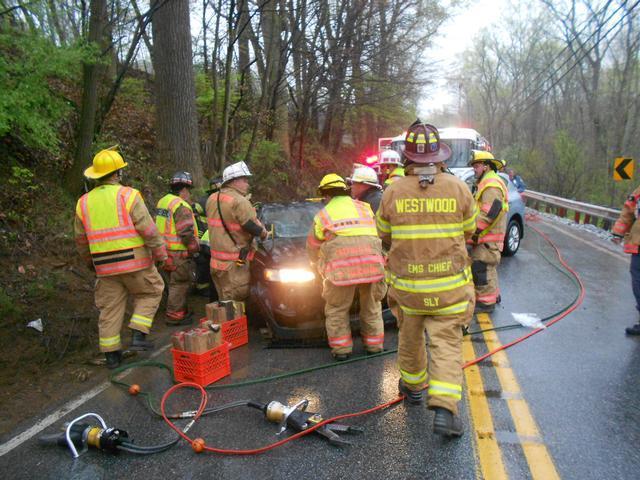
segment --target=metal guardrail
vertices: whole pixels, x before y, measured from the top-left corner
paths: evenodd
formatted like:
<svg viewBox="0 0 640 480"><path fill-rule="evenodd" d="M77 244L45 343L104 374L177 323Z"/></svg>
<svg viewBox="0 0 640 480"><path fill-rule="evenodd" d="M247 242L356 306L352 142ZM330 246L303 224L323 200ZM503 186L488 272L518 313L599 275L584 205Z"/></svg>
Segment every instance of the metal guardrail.
<svg viewBox="0 0 640 480"><path fill-rule="evenodd" d="M529 190L527 190L520 195L522 195L528 206L537 210L543 210L540 206L541 203L545 205L544 211L557 214L558 216L567 217L568 211L573 211L574 215L574 222L581 223L598 225L600 218L602 221L602 228L609 230L620 214L620 210L611 208L594 205Z"/></svg>

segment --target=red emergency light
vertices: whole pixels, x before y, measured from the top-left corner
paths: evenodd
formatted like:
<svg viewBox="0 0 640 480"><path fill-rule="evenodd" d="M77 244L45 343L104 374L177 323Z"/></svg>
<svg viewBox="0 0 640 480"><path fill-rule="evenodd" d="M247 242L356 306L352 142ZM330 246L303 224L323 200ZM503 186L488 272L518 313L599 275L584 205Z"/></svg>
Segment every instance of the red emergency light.
<svg viewBox="0 0 640 480"><path fill-rule="evenodd" d="M374 164L378 162L378 155L373 155L365 158L365 163L369 166Z"/></svg>

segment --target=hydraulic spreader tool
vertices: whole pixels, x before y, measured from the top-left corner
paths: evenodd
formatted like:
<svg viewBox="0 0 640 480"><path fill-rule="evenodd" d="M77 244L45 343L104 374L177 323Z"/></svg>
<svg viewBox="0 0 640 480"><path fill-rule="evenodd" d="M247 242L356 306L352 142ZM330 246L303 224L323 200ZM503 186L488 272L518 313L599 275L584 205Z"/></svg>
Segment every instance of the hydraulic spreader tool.
<svg viewBox="0 0 640 480"><path fill-rule="evenodd" d="M262 410L268 420L281 426L278 435L283 433L289 428L299 432L304 431L324 421L324 418L318 413L305 411L310 401L304 399L292 406L284 405L277 401L272 401L265 405L256 404L252 402L248 405ZM345 433L361 433L365 430L359 427L350 426L337 423L328 423L316 429L315 432L325 438L332 444L337 446L350 445L350 442L341 438L336 432Z"/></svg>

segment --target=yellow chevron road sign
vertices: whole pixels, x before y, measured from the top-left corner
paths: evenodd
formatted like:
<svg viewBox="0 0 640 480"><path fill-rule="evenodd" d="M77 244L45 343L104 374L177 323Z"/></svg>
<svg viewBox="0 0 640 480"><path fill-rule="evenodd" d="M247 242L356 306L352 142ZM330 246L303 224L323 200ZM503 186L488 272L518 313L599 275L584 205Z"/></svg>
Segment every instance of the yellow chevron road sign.
<svg viewBox="0 0 640 480"><path fill-rule="evenodd" d="M614 165L613 178L615 181L628 180L633 179L634 169L634 159L630 158L618 157L614 161Z"/></svg>

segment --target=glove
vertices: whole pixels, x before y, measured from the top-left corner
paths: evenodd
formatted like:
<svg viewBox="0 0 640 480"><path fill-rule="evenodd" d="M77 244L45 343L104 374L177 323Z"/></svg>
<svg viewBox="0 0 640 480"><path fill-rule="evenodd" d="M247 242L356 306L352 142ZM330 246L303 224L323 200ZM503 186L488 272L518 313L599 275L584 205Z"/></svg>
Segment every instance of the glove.
<svg viewBox="0 0 640 480"><path fill-rule="evenodd" d="M199 244L196 238L194 237L191 242L187 245L187 249L188 253L192 255L194 257L198 255L199 253L199 248L200 250Z"/></svg>
<svg viewBox="0 0 640 480"><path fill-rule="evenodd" d="M173 257L169 256L163 261L159 262L159 265L164 271L169 272L175 271L177 268L173 261Z"/></svg>

